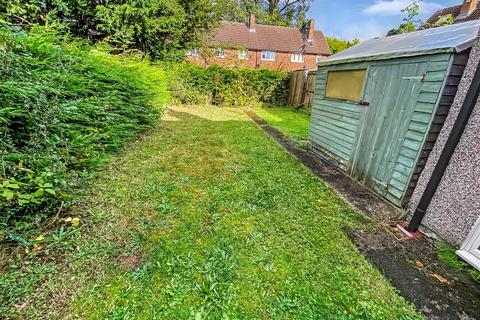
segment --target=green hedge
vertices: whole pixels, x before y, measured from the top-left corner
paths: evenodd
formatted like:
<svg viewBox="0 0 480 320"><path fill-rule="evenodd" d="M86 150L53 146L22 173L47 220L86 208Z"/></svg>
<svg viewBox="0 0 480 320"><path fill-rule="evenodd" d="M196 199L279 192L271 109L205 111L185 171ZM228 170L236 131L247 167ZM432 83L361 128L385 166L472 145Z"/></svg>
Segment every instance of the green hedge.
<svg viewBox="0 0 480 320"><path fill-rule="evenodd" d="M165 78L160 68L132 58L124 60L94 51L89 46L53 35L51 30L37 29L28 34L3 28L0 34L0 61L2 61L0 91L0 227L18 231L35 223L40 224L45 218L59 210L63 201L66 209L70 198L69 193L81 178L107 161L111 152L117 150L140 132L152 126L161 113L161 106L168 98Z"/></svg>
<svg viewBox="0 0 480 320"><path fill-rule="evenodd" d="M234 68L224 68L217 66L211 66L207 68L203 68L189 63L173 64L164 67L171 73L169 88L174 103L189 104L201 104L205 103L224 106L250 106L262 103L281 106L286 105L288 90L288 74L283 72L272 71L264 69Z"/></svg>

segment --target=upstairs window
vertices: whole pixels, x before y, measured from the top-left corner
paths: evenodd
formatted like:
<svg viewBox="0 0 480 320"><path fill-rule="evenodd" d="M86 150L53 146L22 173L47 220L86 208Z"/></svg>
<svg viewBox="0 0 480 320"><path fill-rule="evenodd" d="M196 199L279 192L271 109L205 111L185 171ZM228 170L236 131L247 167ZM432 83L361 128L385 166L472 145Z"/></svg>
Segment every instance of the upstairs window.
<svg viewBox="0 0 480 320"><path fill-rule="evenodd" d="M200 55L200 52L198 48L193 48L191 49L187 52L187 56L190 56L195 57Z"/></svg>
<svg viewBox="0 0 480 320"><path fill-rule="evenodd" d="M225 52L223 48L219 48L217 49L216 50L216 56L220 58L225 58Z"/></svg>
<svg viewBox="0 0 480 320"><path fill-rule="evenodd" d="M275 61L276 56L276 52L272 51L262 51L261 60L271 61Z"/></svg>
<svg viewBox="0 0 480 320"><path fill-rule="evenodd" d="M291 57L291 62L298 62L303 63L304 61L304 55L301 53L293 53Z"/></svg>
<svg viewBox="0 0 480 320"><path fill-rule="evenodd" d="M242 49L241 51L240 49L239 55L239 59L242 60L247 60L248 58L248 50L246 49Z"/></svg>
<svg viewBox="0 0 480 320"><path fill-rule="evenodd" d="M365 68L360 70L331 71L328 72L326 90L325 97L328 98L352 101L359 102L362 100L362 93L364 85L366 74Z"/></svg>

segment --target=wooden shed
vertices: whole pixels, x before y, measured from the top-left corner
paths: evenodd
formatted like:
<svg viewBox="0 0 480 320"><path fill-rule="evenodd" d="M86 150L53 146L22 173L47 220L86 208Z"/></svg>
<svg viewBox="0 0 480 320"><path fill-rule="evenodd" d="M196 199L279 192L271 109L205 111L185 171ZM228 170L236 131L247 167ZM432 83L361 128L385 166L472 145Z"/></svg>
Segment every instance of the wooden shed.
<svg viewBox="0 0 480 320"><path fill-rule="evenodd" d="M334 56L319 65L309 135L309 148L313 153L338 167L396 205L403 206L409 199L446 118L465 68L470 49L479 31L480 21L474 21L454 25L419 31L407 34L369 40Z"/></svg>

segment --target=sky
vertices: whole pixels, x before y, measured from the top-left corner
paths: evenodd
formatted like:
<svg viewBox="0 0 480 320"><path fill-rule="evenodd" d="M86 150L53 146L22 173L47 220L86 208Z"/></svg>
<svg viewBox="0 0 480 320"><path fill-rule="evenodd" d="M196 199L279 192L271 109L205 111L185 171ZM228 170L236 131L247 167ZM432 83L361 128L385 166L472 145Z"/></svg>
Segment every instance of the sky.
<svg viewBox="0 0 480 320"><path fill-rule="evenodd" d="M310 17L315 19L316 29L323 31L325 35L337 37L349 40L357 37L361 40L365 40L380 36L384 36L388 30L397 27L401 23L404 15L400 10L409 4L412 0L314 0L309 12ZM421 18L425 21L432 13L441 8L461 4L463 0L424 0L421 6Z"/></svg>

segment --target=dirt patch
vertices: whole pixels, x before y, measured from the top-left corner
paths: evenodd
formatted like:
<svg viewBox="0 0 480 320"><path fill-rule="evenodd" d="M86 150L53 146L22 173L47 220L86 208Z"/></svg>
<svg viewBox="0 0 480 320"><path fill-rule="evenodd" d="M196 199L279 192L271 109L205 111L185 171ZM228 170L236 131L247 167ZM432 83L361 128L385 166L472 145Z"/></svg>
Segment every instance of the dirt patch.
<svg viewBox="0 0 480 320"><path fill-rule="evenodd" d="M139 264L141 260L141 257L138 255L129 255L127 256L121 256L118 258L118 262L124 267L129 270L134 270Z"/></svg>
<svg viewBox="0 0 480 320"><path fill-rule="evenodd" d="M404 212L381 198L367 188L334 167L330 164L321 160L307 150L301 148L293 141L278 130L268 125L266 122L251 111L246 111L246 113L256 124L270 136L281 145L330 186L347 202L370 220L379 222L383 222L393 220L401 220Z"/></svg>
<svg viewBox="0 0 480 320"><path fill-rule="evenodd" d="M365 257L373 264L382 271L384 275L400 292L405 298L411 302L429 319L480 319L480 285L462 272L455 271L438 260L433 240L426 237L418 239L406 239L398 229L390 227L378 228L372 232L347 229L345 231Z"/></svg>

